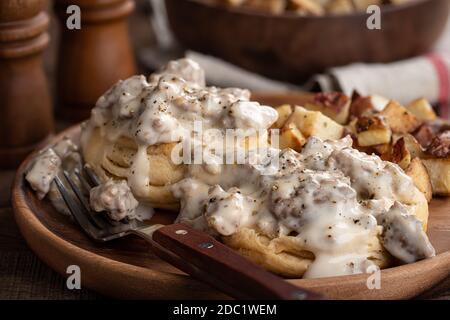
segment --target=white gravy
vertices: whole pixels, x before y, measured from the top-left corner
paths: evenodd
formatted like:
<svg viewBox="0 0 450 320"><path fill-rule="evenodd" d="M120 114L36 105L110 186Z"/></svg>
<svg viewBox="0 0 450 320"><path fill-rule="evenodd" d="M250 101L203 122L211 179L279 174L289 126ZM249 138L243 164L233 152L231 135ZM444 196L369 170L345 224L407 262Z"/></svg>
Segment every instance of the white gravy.
<svg viewBox="0 0 450 320"><path fill-rule="evenodd" d="M118 181L109 180L95 187L90 190L90 206L94 211L99 212L106 211L110 218L114 220L119 221L126 217L131 218L135 218L136 214L136 210L139 204L137 200L134 197L126 181L122 180Z"/></svg>

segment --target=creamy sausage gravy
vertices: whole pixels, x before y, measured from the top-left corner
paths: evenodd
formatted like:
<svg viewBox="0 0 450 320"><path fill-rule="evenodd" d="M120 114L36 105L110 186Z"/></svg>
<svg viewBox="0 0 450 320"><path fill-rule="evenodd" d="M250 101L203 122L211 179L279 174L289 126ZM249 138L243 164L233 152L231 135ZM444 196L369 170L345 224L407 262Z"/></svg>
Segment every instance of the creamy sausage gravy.
<svg viewBox="0 0 450 320"><path fill-rule="evenodd" d="M90 190L90 207L97 212L107 211L111 219L118 221L123 219L126 217L135 218L136 209L139 205L137 200L134 197L126 181L122 180L118 182L109 179L108 181L95 187Z"/></svg>
<svg viewBox="0 0 450 320"><path fill-rule="evenodd" d="M76 165L80 163L80 155L78 152L78 148L69 138L65 138L56 144L45 150L41 151L32 164L28 169L25 177L34 191L35 191L40 199L44 198L46 194L50 192L53 180L61 169L64 159L64 169L73 169Z"/></svg>

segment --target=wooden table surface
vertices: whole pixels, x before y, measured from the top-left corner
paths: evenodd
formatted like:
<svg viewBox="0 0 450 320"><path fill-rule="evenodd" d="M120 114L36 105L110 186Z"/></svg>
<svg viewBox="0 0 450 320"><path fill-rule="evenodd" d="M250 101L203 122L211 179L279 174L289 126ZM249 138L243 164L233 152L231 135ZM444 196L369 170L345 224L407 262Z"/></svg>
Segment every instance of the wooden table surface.
<svg viewBox="0 0 450 320"><path fill-rule="evenodd" d="M67 289L65 279L45 265L28 247L21 235L15 222L10 202L10 191L14 173L13 171L0 171L0 299L98 299L102 296L83 288L80 290L71 290Z"/></svg>

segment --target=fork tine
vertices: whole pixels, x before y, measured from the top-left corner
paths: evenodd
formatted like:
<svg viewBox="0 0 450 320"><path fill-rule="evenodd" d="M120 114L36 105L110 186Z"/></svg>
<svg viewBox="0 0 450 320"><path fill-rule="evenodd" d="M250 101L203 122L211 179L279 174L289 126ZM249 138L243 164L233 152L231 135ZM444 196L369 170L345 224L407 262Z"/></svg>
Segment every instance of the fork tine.
<svg viewBox="0 0 450 320"><path fill-rule="evenodd" d="M101 182L98 176L97 175L89 165L85 165L83 168L89 178L94 186L96 186L101 184Z"/></svg>
<svg viewBox="0 0 450 320"><path fill-rule="evenodd" d="M75 167L74 172L81 184L84 189L88 192L89 192L92 187L91 186L87 181L80 171L79 171L77 167L76 169Z"/></svg>
<svg viewBox="0 0 450 320"><path fill-rule="evenodd" d="M91 214L91 211L90 206L87 200L82 191L73 181L70 177L67 171L63 171L63 173L71 188L81 203L84 213L91 223L96 227L100 229L104 227L104 223L101 222L95 215Z"/></svg>
<svg viewBox="0 0 450 320"><path fill-rule="evenodd" d="M98 238L94 230L94 227L84 214L81 206L80 205L69 192L62 182L58 175L55 175L55 181L56 185L63 199L70 210L74 218L86 233L88 233L91 237Z"/></svg>

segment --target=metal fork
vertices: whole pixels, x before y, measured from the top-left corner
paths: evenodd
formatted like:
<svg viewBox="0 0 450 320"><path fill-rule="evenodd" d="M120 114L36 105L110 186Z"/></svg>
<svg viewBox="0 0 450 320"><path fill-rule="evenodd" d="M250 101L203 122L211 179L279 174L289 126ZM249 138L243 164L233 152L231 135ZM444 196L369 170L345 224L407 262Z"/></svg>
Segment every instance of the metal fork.
<svg viewBox="0 0 450 320"><path fill-rule="evenodd" d="M56 176L55 183L61 195L73 217L87 235L96 241L105 242L132 234L136 235L146 240L150 245L151 250L162 259L181 270L235 298L244 299L271 299L300 300L321 299L319 295L306 291L259 267L208 235L181 224L174 224L165 226L160 224L149 225L135 219L131 220L113 221L104 214L94 213L90 208L87 194L91 188L99 184L100 180L91 168L84 166L82 173L75 169L71 176L66 170ZM68 188L63 181L67 181ZM74 180L75 176L79 183Z"/></svg>

